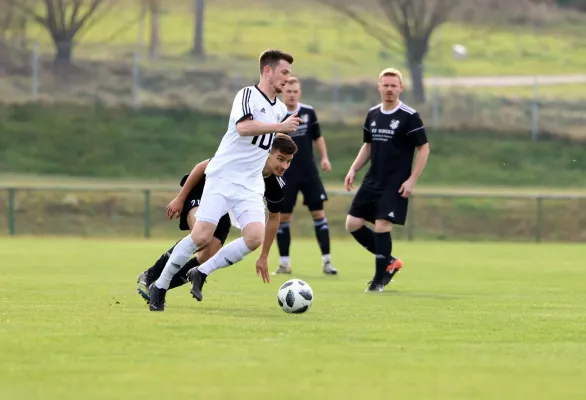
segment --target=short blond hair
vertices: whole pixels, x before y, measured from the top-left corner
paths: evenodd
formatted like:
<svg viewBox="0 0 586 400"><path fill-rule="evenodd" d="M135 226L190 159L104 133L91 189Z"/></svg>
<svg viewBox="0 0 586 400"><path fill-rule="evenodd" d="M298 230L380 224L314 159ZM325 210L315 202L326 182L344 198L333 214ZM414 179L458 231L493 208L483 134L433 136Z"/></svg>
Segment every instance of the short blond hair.
<svg viewBox="0 0 586 400"><path fill-rule="evenodd" d="M385 76L393 76L398 78L401 84L403 84L403 79L402 75L400 71L394 68L387 68L380 72L379 77L379 81Z"/></svg>
<svg viewBox="0 0 586 400"><path fill-rule="evenodd" d="M296 77L292 76L288 78L287 84L299 84L301 86L300 80Z"/></svg>

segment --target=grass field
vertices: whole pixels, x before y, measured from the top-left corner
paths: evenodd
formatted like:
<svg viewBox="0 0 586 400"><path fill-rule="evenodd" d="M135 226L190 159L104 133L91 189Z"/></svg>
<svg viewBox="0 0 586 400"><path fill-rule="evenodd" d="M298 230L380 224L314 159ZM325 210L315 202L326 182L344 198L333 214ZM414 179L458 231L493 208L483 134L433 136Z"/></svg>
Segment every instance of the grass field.
<svg viewBox="0 0 586 400"><path fill-rule="evenodd" d="M583 399L586 395L583 377L586 372L585 324L586 296L584 291L586 250L584 246L548 245L437 243L395 243L396 254L406 261L405 269L382 295L362 293L372 273L371 260L354 242L334 241L333 257L342 274L337 277L321 276L317 245L311 241L293 241L294 276L305 280L314 288L315 302L306 315L287 315L277 307L276 288L289 277L276 277L266 286L254 274L255 253L242 263L209 277L202 304L192 300L185 287L169 293L165 313L151 313L135 292L135 276L171 244L167 241L32 239L0 239L0 280L2 287L0 294L0 385L5 399L142 399L146 398L249 399L391 398L396 399Z"/></svg>

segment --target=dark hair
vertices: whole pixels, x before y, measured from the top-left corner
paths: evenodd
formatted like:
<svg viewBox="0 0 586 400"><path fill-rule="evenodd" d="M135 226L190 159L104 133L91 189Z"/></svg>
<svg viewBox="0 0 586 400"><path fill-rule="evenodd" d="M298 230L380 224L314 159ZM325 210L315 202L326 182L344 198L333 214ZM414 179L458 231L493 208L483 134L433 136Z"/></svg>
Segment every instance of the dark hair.
<svg viewBox="0 0 586 400"><path fill-rule="evenodd" d="M263 52L260 56L259 60L260 68L260 73L262 74L264 67L268 65L273 69L279 62L279 61L283 60L291 64L293 63L294 59L291 55L276 49L268 49Z"/></svg>
<svg viewBox="0 0 586 400"><path fill-rule="evenodd" d="M273 141L272 145L271 152L278 151L284 154L289 155L293 155L297 152L298 148L294 141L289 135L281 133L277 133Z"/></svg>

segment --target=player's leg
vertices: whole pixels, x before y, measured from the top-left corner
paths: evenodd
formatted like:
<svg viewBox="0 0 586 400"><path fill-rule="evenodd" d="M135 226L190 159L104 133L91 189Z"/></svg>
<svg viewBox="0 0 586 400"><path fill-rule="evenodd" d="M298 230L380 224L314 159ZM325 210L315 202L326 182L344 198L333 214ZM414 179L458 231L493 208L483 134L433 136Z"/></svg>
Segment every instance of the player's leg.
<svg viewBox="0 0 586 400"><path fill-rule="evenodd" d="M277 234L276 239L279 251L280 259L279 265L274 274L291 274L290 250L291 238L290 225L292 218L292 213L296 204L299 189L293 181L291 184L286 184L284 187L283 199L280 205L281 214L280 225Z"/></svg>
<svg viewBox="0 0 586 400"><path fill-rule="evenodd" d="M178 242L176 244L160 256L158 260L149 268L140 273L137 279L137 292L145 301L149 302L150 299L148 287L159 277L163 270L166 263L169 258L171 253Z"/></svg>
<svg viewBox="0 0 586 400"><path fill-rule="evenodd" d="M208 245L221 218L226 213L230 206L230 202L222 193L226 185L225 181L208 179L203 192L199 208L196 213L196 221L190 234L183 239L176 245L159 278L149 287L150 301L149 307L151 311L163 311L166 292L174 275L182 269L196 251Z"/></svg>
<svg viewBox="0 0 586 400"><path fill-rule="evenodd" d="M404 225L406 218L408 200L401 197L398 193L398 188L392 186L383 193L377 205L377 209L375 217L375 251L376 257L375 268L375 275L371 283L371 288L376 289L372 291L381 291L384 286L388 284L396 273L402 268L403 264L401 260L392 257L392 230L393 224L400 225Z"/></svg>
<svg viewBox="0 0 586 400"><path fill-rule="evenodd" d="M374 231L365 225L365 221L374 222L377 194L368 190L361 186L353 199L347 215L345 228L361 246L371 253L375 255L375 236Z"/></svg>
<svg viewBox="0 0 586 400"><path fill-rule="evenodd" d="M180 286L188 282L189 280L188 274L191 269L196 270L201 265L211 258L221 249L225 242L230 231L231 224L229 215L225 214L220 220L211 240L209 245L199 251L195 257L191 258L177 274L172 279L169 289ZM201 284L205 283L205 279Z"/></svg>
<svg viewBox="0 0 586 400"><path fill-rule="evenodd" d="M262 195L250 192L242 196L244 199L235 203L232 211L239 225L242 229L242 236L221 248L216 255L196 269L191 270L188 274L188 277L192 283L191 293L193 297L200 301L203 299L202 288L204 283L208 275L221 268L228 267L237 263L242 260L245 256L258 248L262 243L264 239L265 221L265 213Z"/></svg>
<svg viewBox="0 0 586 400"><path fill-rule="evenodd" d="M317 175L305 185L301 187L304 198L304 203L308 208L311 214L313 221L315 235L322 254L322 269L325 274L330 275L335 275L339 272L332 264L330 252L330 237L329 228L324 208L324 202L327 201L327 195L320 179Z"/></svg>
<svg viewBox="0 0 586 400"><path fill-rule="evenodd" d="M153 266L141 273L138 278L138 285L137 290L141 297L148 302L150 301L149 286L159 278L173 250L179 241L176 244L160 256ZM195 222L195 214L198 208L201 196L201 193L197 193L196 197L188 198L184 202L182 211L179 218L179 229L183 231L191 231ZM173 278L171 285L177 284L177 279Z"/></svg>

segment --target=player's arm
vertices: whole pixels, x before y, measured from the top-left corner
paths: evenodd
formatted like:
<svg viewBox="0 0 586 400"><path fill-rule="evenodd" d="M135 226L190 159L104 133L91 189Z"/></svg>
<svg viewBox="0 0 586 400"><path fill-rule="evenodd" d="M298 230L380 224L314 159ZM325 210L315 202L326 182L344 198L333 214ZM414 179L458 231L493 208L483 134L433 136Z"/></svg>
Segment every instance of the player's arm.
<svg viewBox="0 0 586 400"><path fill-rule="evenodd" d="M317 116L314 111L312 118L311 132L312 138L314 142L315 147L318 152L320 156L321 160L320 167L325 171L331 171L331 166L328 155L326 143L324 138L321 134L321 128L319 123L317 119Z"/></svg>
<svg viewBox="0 0 586 400"><path fill-rule="evenodd" d="M254 136L271 133L280 132L286 132L284 133L294 132L301 121L295 114L278 123L268 123L256 120L253 117L254 104L250 100L252 96L252 89L248 87L238 92L234 100L231 112L231 117L235 122L236 130L240 136Z"/></svg>
<svg viewBox="0 0 586 400"><path fill-rule="evenodd" d="M272 244L273 243L280 225L280 212L269 212L265 228L265 234L260 256L259 258L267 259L269 255Z"/></svg>
<svg viewBox="0 0 586 400"><path fill-rule="evenodd" d="M209 159L199 163L193 168L180 191L172 201L166 207L168 217L171 219L174 217L178 219L181 214L186 199L189 194L201 180L204 176L205 170L210 160Z"/></svg>
<svg viewBox="0 0 586 400"><path fill-rule="evenodd" d="M199 163L193 168L179 193L178 192L177 198L183 201L187 198L188 194L193 190L202 179L204 175L206 168L210 161L210 158Z"/></svg>
<svg viewBox="0 0 586 400"><path fill-rule="evenodd" d="M370 130L369 116L367 116L363 130L363 140L364 142L357 155L348 172L344 182L345 187L348 192L352 189L353 182L356 175L365 164L370 160L371 156L371 150L372 134Z"/></svg>
<svg viewBox="0 0 586 400"><path fill-rule="evenodd" d="M420 175L423 171L427 163L428 158L430 153L430 147L428 142L424 144L417 147L417 153L415 158L414 165L410 178L415 183L418 179Z"/></svg>
<svg viewBox="0 0 586 400"><path fill-rule="evenodd" d="M426 166L430 151L430 147L426 136L425 127L420 117L417 113L413 115L410 129L407 133L407 137L413 146L417 149L417 153L415 157L414 165L410 177L400 186L399 193L406 198L410 196L420 175Z"/></svg>
<svg viewBox="0 0 586 400"><path fill-rule="evenodd" d="M407 136L410 141L417 150L412 173L409 179L415 184L426 165L430 152L430 148L426 134L425 127L418 113L415 113L412 117L411 129L408 131Z"/></svg>

